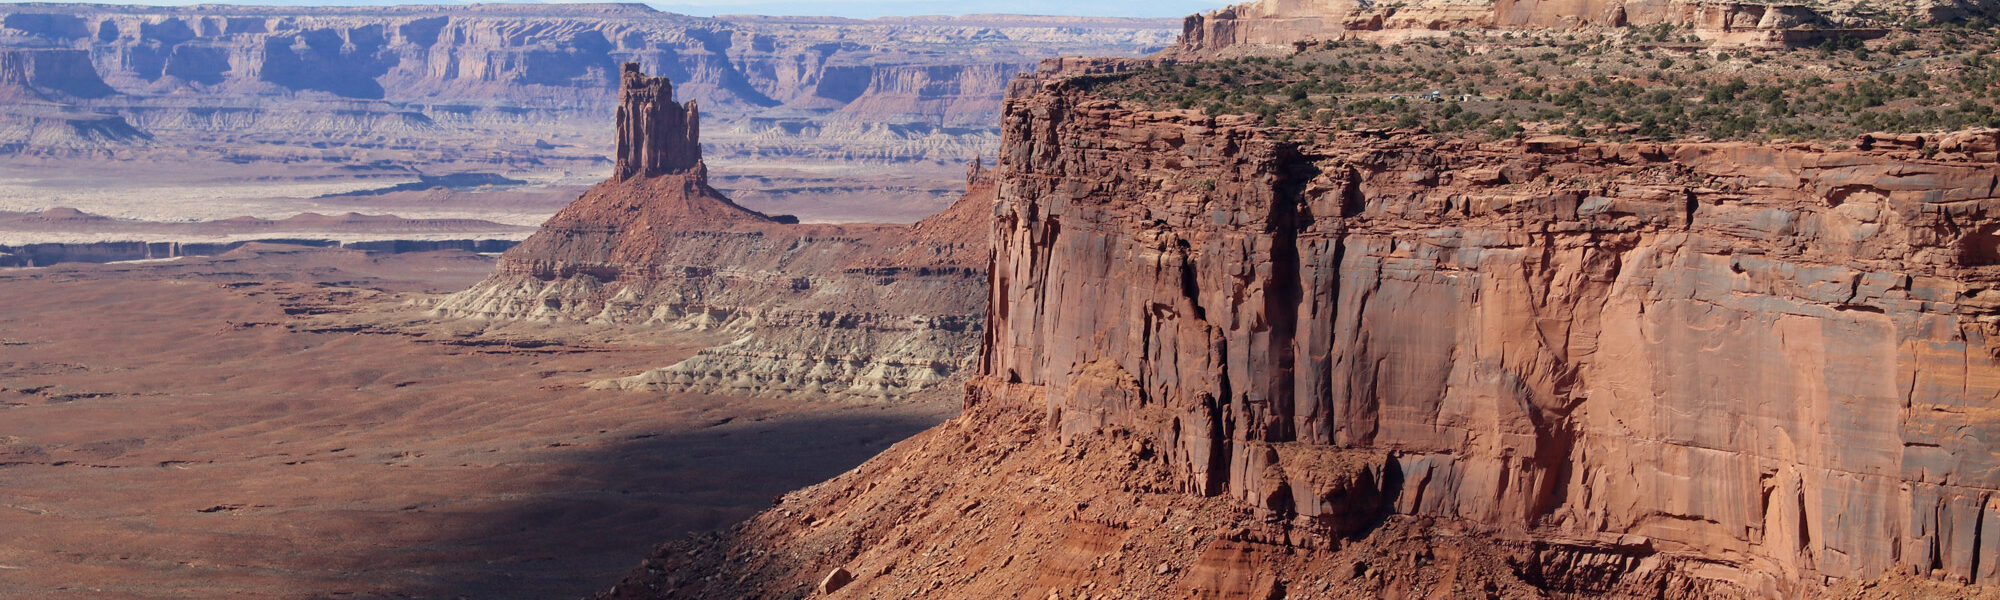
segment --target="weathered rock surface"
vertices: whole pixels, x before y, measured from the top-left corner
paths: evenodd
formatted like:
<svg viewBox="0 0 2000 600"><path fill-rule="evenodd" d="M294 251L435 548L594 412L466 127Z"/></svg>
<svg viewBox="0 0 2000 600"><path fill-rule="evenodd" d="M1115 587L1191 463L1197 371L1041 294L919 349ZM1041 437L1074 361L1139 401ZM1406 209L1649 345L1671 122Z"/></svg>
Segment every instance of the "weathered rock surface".
<svg viewBox="0 0 2000 600"><path fill-rule="evenodd" d="M81 110L71 102L104 97L112 93L91 67L87 53L71 50L0 48L0 101L9 107L0 113L0 154L96 152L108 148L143 142L148 136L117 115Z"/></svg>
<svg viewBox="0 0 2000 600"><path fill-rule="evenodd" d="M800 492L726 534L671 543L604 598L796 597L832 567L856 573L848 597L982 598L1002 589L1025 597L1510 598L1995 597L1994 574L2000 391L2000 191L2000 131L1864 137L1858 147L1705 143L1595 143L1556 137L1475 143L1402 132L1315 131L1312 144L1241 117L1137 111L1057 81L1008 102L984 353L962 416L833 481Z"/></svg>
<svg viewBox="0 0 2000 600"><path fill-rule="evenodd" d="M641 5L515 5L286 8L235 6L189 8L21 3L0 8L0 48L60 49L80 59L63 71L121 95L92 101L94 107L117 111L143 130L198 139L276 136L365 146L387 140L425 146L459 131L480 140L491 130L510 131L525 147L559 129L596 133L619 85L619 63L638 62L677 81L685 95L700 98L722 126L711 132L711 156L770 155L842 157L849 152L875 160L959 160L990 148L1006 81L1046 57L1064 54L1139 54L1170 45L1175 32L1171 20L1073 19L992 16L939 19L700 18L659 12ZM775 119L784 144L769 139Z"/></svg>
<svg viewBox="0 0 2000 600"><path fill-rule="evenodd" d="M1633 560L1659 555L1703 560L1700 574L1758 594L1789 593L1820 581L1909 573L1988 583L2000 543L1985 534L2000 484L1995 398L2000 395L2000 262L1993 130L1867 142L1868 150L1717 144L1590 144L1559 137L1474 145L1413 135L1341 133L1320 144L1286 143L1244 120L1182 112L1133 112L1061 87L1009 104L985 375L1042 387L1066 437L1119 428L1160 440L1188 492L1232 497L1296 531L1350 532L1351 510L1375 503L1395 513L1452 518L1544 536L1616 541ZM1318 452L1372 450L1364 466L1318 465Z"/></svg>
<svg viewBox="0 0 2000 600"><path fill-rule="evenodd" d="M939 382L970 362L981 329L986 248L982 223L965 215L983 214L991 206L993 184L975 171L970 192L953 209L916 225L800 225L736 206L708 185L698 143L697 111L674 101L670 83L627 70L621 106L616 177L589 190L501 260L498 274L476 287L443 300L439 313L459 317L619 323L710 333L723 343L679 364L629 378L602 382L601 386L888 399Z"/></svg>
<svg viewBox="0 0 2000 600"><path fill-rule="evenodd" d="M617 116L618 143L613 178L620 180L702 170L698 106L690 99L685 105L675 102L673 89L668 79L644 76L637 63L626 63L622 70L621 98ZM706 183L704 174L699 177Z"/></svg>
<svg viewBox="0 0 2000 600"><path fill-rule="evenodd" d="M9 48L0 51L0 98L17 101L56 101L66 99L88 99L104 97L114 92L97 75L90 63L88 53L74 50Z"/></svg>

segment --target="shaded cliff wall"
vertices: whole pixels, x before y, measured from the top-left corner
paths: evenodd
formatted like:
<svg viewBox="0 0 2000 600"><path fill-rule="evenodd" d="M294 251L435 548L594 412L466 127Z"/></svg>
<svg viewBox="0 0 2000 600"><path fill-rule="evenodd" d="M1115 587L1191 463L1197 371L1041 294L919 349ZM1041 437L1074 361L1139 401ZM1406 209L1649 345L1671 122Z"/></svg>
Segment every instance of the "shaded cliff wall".
<svg viewBox="0 0 2000 600"><path fill-rule="evenodd" d="M53 100L100 98L112 94L113 90L102 81L92 67L88 52L60 49L0 48L0 89L9 99L46 101Z"/></svg>
<svg viewBox="0 0 2000 600"><path fill-rule="evenodd" d="M1408 135L1321 132L1325 143L1286 143L1244 118L1129 111L1062 86L1008 101L984 375L1039 388L1066 437L1109 428L1160 438L1187 492L1235 497L1291 529L1336 537L1379 508L1397 513L1459 518L1543 537L1594 540L1632 558L1611 570L1651 568L1637 558L1665 552L1713 565L1704 575L1772 594L1803 582L1904 572L2000 583L2000 495L2000 412L2000 309L1996 132L1870 140L1863 150L1712 144L1588 144L1556 139L1479 144Z"/></svg>
<svg viewBox="0 0 2000 600"><path fill-rule="evenodd" d="M150 136L117 115L78 110L72 103L105 97L113 93L91 67L88 54L77 50L8 48L0 47L0 102L5 102L6 110L0 110L0 155L20 153L103 153L115 148L143 143Z"/></svg>

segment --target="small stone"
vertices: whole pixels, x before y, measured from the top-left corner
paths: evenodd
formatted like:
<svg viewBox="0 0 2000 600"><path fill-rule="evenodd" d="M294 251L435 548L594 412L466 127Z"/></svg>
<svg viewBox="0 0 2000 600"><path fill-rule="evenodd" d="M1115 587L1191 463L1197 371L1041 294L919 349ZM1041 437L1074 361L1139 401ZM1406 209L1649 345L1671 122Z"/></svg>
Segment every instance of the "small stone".
<svg viewBox="0 0 2000 600"><path fill-rule="evenodd" d="M850 584L854 579L851 573L844 568L837 567L827 574L819 583L818 590L823 594L830 594Z"/></svg>

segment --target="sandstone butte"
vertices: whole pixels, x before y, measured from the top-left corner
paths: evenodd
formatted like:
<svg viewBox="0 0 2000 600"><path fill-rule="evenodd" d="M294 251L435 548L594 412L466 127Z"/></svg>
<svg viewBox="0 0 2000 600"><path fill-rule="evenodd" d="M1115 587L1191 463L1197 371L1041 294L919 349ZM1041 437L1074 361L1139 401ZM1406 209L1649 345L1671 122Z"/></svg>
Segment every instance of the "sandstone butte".
<svg viewBox="0 0 2000 600"><path fill-rule="evenodd" d="M549 219L536 233L501 257L496 274L476 286L441 300L434 312L445 317L625 325L714 334L725 342L682 362L628 378L599 382L608 387L870 399L895 398L945 380L972 361L981 330L987 248L980 228L996 187L977 167L970 175L967 197L940 214L913 225L816 225L766 215L738 206L709 186L699 138L699 112L694 102L676 103L670 81L641 74L636 63L622 67L615 173Z"/></svg>
<svg viewBox="0 0 2000 600"><path fill-rule="evenodd" d="M1067 76L1101 64L1058 63L1040 78L1018 81L1005 106L983 350L960 416L727 531L668 543L603 598L804 598L835 572L853 578L827 598L1531 598L1996 597L2000 579L2000 226L2000 131L1865 136L1849 144L1592 142L1556 136L1473 142L1399 131L1327 132L1308 143L1281 138L1251 117L1140 109L1092 94ZM1211 22L1298 5L1277 0L1190 19L1189 44L1216 39ZM1464 3L1491 16L1506 3Z"/></svg>

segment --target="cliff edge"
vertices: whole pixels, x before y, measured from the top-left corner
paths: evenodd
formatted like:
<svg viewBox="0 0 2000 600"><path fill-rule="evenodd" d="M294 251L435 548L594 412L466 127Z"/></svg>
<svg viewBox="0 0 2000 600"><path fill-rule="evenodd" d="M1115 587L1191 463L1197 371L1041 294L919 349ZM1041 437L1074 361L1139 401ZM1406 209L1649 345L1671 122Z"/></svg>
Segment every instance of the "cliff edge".
<svg viewBox="0 0 2000 600"><path fill-rule="evenodd" d="M1062 78L1027 85L1007 103L984 351L963 415L830 482L786 496L775 508L725 533L671 543L604 598L861 597L1534 598L1995 597L2000 560L1996 403L2000 390L2000 130L1865 136L1843 143L1593 141L1556 135L1466 139L1409 131L1267 126L1256 116L1138 108Z"/></svg>
<svg viewBox="0 0 2000 600"><path fill-rule="evenodd" d="M1889 28L1950 22L1996 13L2000 5L1988 0L1922 0L1892 3L1834 2L1753 2L1722 0L1664 0L1637 2L1618 0L1421 0L1413 2L1377 2L1369 0L1257 0L1187 17L1180 43L1167 51L1168 56L1189 57L1292 49L1296 44L1349 39L1387 41L1448 35L1451 31L1488 30L1575 30L1591 28L1659 27L1676 28L1705 41L1735 45L1765 46L1812 45L1832 39L1880 37Z"/></svg>

